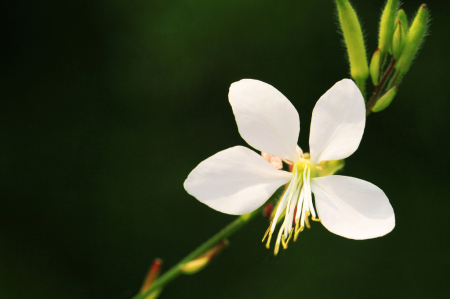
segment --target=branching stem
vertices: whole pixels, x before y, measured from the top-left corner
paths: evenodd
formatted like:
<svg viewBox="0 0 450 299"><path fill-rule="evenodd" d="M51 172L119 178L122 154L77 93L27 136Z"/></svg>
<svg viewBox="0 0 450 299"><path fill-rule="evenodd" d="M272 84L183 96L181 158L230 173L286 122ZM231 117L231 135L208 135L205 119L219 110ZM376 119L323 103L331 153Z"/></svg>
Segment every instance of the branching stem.
<svg viewBox="0 0 450 299"><path fill-rule="evenodd" d="M374 92L372 96L368 102L366 106L366 116L368 116L372 111L371 109L373 108L377 101L381 91L383 90L383 87L386 82L386 81L394 68L395 63L395 59L392 58L391 62L380 82L375 88Z"/></svg>

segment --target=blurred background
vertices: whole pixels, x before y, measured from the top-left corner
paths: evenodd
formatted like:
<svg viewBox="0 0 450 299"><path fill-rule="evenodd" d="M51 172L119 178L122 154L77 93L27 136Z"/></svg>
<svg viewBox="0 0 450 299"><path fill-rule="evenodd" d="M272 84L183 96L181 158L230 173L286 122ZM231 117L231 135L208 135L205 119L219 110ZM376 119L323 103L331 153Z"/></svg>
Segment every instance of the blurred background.
<svg viewBox="0 0 450 299"><path fill-rule="evenodd" d="M258 1L254 0L202 1L18 1L3 5L3 54L1 73L0 138L0 298L30 298L113 299L130 298L137 293L148 268L156 256L162 258L166 270L236 217L213 211L185 192L183 182L191 170L201 161L221 150L237 145L247 145L240 136L227 97L229 84L243 78L259 79L276 87L296 106L301 118L300 146L307 152L311 112L318 98L336 82L349 76L346 54L337 26L336 10L333 1ZM344 174L373 182L387 193L396 214L396 229L385 237L363 241L349 240L330 233L317 222L277 257L260 242L269 222L260 216L230 238L230 246L207 267L196 275L181 277L167 286L160 298L443 298L448 294L449 244L448 240L449 184L448 134L450 125L449 54L449 2L430 0L428 4L432 17L430 33L422 50L400 87L399 93L389 108L368 118L364 137L358 151L346 160ZM377 46L378 24L383 1L353 0L364 29L369 58ZM402 5L411 19L422 2L409 0ZM368 93L373 90L368 80Z"/></svg>

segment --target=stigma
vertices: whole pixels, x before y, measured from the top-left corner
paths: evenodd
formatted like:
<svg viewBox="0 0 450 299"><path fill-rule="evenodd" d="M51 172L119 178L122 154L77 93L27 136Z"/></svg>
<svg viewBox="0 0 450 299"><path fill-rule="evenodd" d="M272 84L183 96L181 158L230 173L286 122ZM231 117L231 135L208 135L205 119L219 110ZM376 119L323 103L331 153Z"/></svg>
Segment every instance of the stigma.
<svg viewBox="0 0 450 299"><path fill-rule="evenodd" d="M277 255L281 244L286 250L289 242L293 238L296 242L299 233L303 231L305 227L310 228L309 216L314 221L319 221L312 202L311 185L310 180L317 176L317 167L308 159L301 158L294 164L292 168L293 177L274 210L275 214L264 236L263 241L267 238L266 248L270 248L271 239L278 222L284 219L278 232L275 244L274 254Z"/></svg>

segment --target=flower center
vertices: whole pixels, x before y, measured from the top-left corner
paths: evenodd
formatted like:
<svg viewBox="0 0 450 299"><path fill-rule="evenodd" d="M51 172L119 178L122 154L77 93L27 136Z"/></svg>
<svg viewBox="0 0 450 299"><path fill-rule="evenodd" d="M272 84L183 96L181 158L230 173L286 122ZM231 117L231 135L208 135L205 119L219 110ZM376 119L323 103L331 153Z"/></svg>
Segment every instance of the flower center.
<svg viewBox="0 0 450 299"><path fill-rule="evenodd" d="M268 235L267 248L269 248L272 235L277 223L284 217L284 220L280 228L275 245L274 253L277 255L281 243L285 250L290 239L294 234L294 241L296 241L298 235L305 227L310 228L309 218L310 214L313 221L321 221L316 216L312 200L310 180L317 176L317 167L308 159L301 159L294 164L292 172L293 176L283 195L279 201L275 211L275 215L271 223L264 236L263 242Z"/></svg>

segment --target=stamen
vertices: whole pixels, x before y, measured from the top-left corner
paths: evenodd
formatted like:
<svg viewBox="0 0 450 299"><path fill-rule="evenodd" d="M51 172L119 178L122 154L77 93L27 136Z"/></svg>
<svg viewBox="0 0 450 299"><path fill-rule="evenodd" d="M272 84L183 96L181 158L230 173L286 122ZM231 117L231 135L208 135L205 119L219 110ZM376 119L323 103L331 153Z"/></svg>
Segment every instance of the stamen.
<svg viewBox="0 0 450 299"><path fill-rule="evenodd" d="M304 226L301 226L300 228L299 226L298 230L296 226L294 238L294 241L295 243L300 232L302 232L304 230Z"/></svg>
<svg viewBox="0 0 450 299"><path fill-rule="evenodd" d="M280 242L280 240L282 236L282 229L280 229L278 234L277 239L275 244L274 255L277 255L279 250Z"/></svg>
<svg viewBox="0 0 450 299"><path fill-rule="evenodd" d="M288 239L286 241L286 248L287 250L287 245L292 236L293 232L293 230L292 228L289 234Z"/></svg>
<svg viewBox="0 0 450 299"><path fill-rule="evenodd" d="M292 227L293 218L295 210L295 206L296 206L300 191L299 184L301 184L301 181L297 181L296 184L294 193L290 199L290 204L288 204L287 208L289 208L289 212L286 212L284 227L284 235L288 235L289 234Z"/></svg>
<svg viewBox="0 0 450 299"><path fill-rule="evenodd" d="M285 216L284 221L281 227L280 226L280 230L284 230L285 232L283 233L287 235L287 228L289 215L289 211L291 204L292 200L292 196L290 196L288 202L285 213Z"/></svg>
<svg viewBox="0 0 450 299"><path fill-rule="evenodd" d="M310 180L310 169L308 169L307 181L308 195L308 202L310 210L312 214L312 218L316 218L316 214L314 210L314 207L312 201L311 185Z"/></svg>
<svg viewBox="0 0 450 299"><path fill-rule="evenodd" d="M284 240L285 238L284 234L282 238L281 237L281 242L284 249L287 249L287 242Z"/></svg>
<svg viewBox="0 0 450 299"><path fill-rule="evenodd" d="M271 226L272 224L272 220L267 230L266 231L262 240L263 243L266 237L270 231Z"/></svg>
<svg viewBox="0 0 450 299"><path fill-rule="evenodd" d="M303 188L305 188L303 202L301 215L301 219L300 223L302 227L304 226L305 222L305 215L308 208L308 202L306 199L307 195L308 197L306 186L306 177L307 167L305 167L303 174L303 182L304 180Z"/></svg>
<svg viewBox="0 0 450 299"><path fill-rule="evenodd" d="M266 248L269 249L270 247L270 243L272 236L273 231L271 229L269 235L266 245Z"/></svg>
<svg viewBox="0 0 450 299"><path fill-rule="evenodd" d="M305 227L311 228L310 217L312 221L321 221L317 216L312 198L311 181L311 173L316 171L316 166L307 161L300 161L293 166L293 176L281 198L278 202L276 207L272 213L273 218L262 240L263 242L267 239L266 247L269 249L272 235L278 223L281 223L275 243L274 254L277 255L281 244L285 250L293 236L295 242L299 234L303 231Z"/></svg>
<svg viewBox="0 0 450 299"><path fill-rule="evenodd" d="M312 214L311 220L319 222L321 222L321 219L317 218L316 214L312 200L311 184L310 179L310 170L308 170L307 183L309 203L310 210Z"/></svg>
<svg viewBox="0 0 450 299"><path fill-rule="evenodd" d="M288 246L289 241L292 237L292 232L295 230L291 230L291 233L290 231L289 236L285 242L283 237L282 239L281 237L281 244L283 244L283 248L286 249L287 249L287 244ZM284 238L284 235L283 236Z"/></svg>
<svg viewBox="0 0 450 299"><path fill-rule="evenodd" d="M296 185L293 183L297 180L298 174L298 173L295 168L294 171L293 177L288 187L288 188L280 201L281 201L279 206L278 207L274 218L272 224L271 228L272 232L274 230L277 223L277 221L281 214L285 210L287 203L287 198L289 197L294 185Z"/></svg>
<svg viewBox="0 0 450 299"><path fill-rule="evenodd" d="M308 211L306 211L305 223L307 228L310 229L311 227L310 228L309 218L310 212Z"/></svg>
<svg viewBox="0 0 450 299"><path fill-rule="evenodd" d="M297 228L299 223L300 217L300 213L301 215L303 202L305 192L304 183L303 184L300 188L301 188L301 190L297 205L297 209L295 217L296 226Z"/></svg>
<svg viewBox="0 0 450 299"><path fill-rule="evenodd" d="M298 173L295 168L293 175L293 177L287 189L280 200L279 201L276 208L276 212L274 218L273 218L271 223L269 226L268 230L267 230L263 239L263 242L267 234L269 235L266 246L267 249L271 248L270 247L270 243L273 232L277 223L277 221L281 214L285 210L287 202L287 200L286 200L289 196L292 190L294 183L297 179L298 177Z"/></svg>

